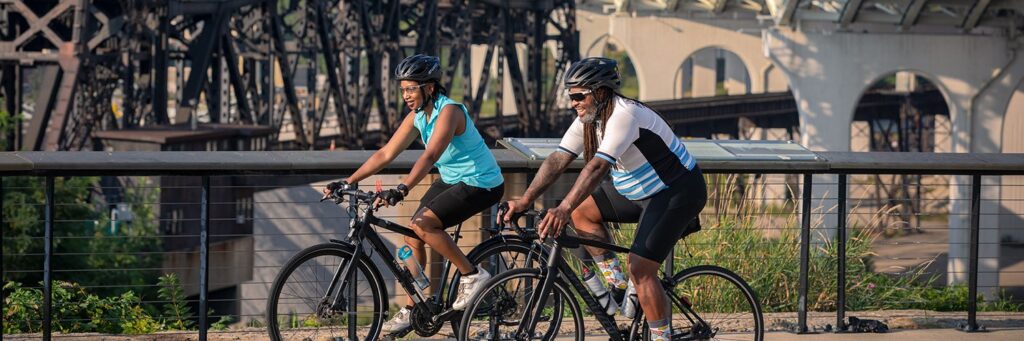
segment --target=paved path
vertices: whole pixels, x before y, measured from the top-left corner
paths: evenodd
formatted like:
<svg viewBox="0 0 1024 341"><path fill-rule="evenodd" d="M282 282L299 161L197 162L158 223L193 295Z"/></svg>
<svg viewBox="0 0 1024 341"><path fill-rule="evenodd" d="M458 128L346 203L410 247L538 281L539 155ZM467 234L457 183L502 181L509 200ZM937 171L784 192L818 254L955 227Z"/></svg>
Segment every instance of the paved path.
<svg viewBox="0 0 1024 341"><path fill-rule="evenodd" d="M962 340L967 341L981 340L992 341L1019 341L1024 340L1024 329L1009 329L993 330L981 333L967 333L949 329L927 329L923 330L900 330L883 334L860 333L856 334L840 334L828 333L797 335L792 333L778 332L767 333L765 341L958 341ZM587 337L587 341L605 341L609 339L605 336L595 336Z"/></svg>

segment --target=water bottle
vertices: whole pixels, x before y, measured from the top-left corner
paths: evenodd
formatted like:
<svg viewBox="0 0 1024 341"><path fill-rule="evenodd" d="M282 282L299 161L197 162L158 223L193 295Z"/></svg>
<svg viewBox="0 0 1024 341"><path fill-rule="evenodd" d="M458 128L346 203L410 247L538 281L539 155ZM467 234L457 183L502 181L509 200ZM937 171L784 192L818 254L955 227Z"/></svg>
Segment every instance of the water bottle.
<svg viewBox="0 0 1024 341"><path fill-rule="evenodd" d="M584 281L591 292L597 298L600 305L606 309L606 313L610 316L614 316L618 310L618 306L615 300L611 296L601 279L597 277L595 272L591 271L584 276Z"/></svg>
<svg viewBox="0 0 1024 341"><path fill-rule="evenodd" d="M413 278L414 282L420 290L425 290L431 283L424 273L418 261L413 255L412 248L406 244L397 250L398 257L404 264L404 266Z"/></svg>
<svg viewBox="0 0 1024 341"><path fill-rule="evenodd" d="M635 317L636 311L636 307L638 304L638 299L636 291L634 284L631 279L628 282L622 309L623 316L631 319Z"/></svg>

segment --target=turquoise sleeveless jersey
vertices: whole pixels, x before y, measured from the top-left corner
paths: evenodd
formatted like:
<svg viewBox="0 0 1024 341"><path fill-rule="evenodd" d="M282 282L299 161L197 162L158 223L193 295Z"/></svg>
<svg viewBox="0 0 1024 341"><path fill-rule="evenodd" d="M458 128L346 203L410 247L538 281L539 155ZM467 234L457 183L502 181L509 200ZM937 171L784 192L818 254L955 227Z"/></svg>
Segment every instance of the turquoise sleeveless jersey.
<svg viewBox="0 0 1024 341"><path fill-rule="evenodd" d="M428 119L426 113L421 109L415 113L414 126L419 130L424 145L428 145L435 124L441 109L448 105L456 105L465 115L466 126L464 132L460 135L455 135L451 142L434 165L438 168L444 183L449 184L455 184L462 182L472 186L487 189L497 187L503 183L503 178L496 161L469 116L465 106L452 100L443 94L439 94L433 105L434 111Z"/></svg>

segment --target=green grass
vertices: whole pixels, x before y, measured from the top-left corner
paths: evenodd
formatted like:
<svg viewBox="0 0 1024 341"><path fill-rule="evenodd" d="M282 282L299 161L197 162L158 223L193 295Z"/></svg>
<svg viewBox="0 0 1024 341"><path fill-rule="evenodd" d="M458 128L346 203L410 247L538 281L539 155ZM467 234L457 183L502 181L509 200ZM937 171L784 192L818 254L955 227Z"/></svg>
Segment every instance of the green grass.
<svg viewBox="0 0 1024 341"><path fill-rule="evenodd" d="M741 206L743 199L728 195L729 199L722 201L710 200L702 216L703 230L687 237L678 245L673 256L677 272L686 267L704 264L716 265L732 270L745 279L755 291L765 312L792 312L797 310L799 283L799 216L793 203L758 206ZM847 310L860 310L921 309L939 311L965 311L969 294L965 285L948 286L937 282L939 277L927 272L928 261L897 275L875 272L872 259L874 255L873 242L882 236L875 230L852 226L846 244ZM832 240L821 242L816 240L812 247L809 263L808 308L813 311L835 311L837 302L837 244ZM1014 298L1002 293L997 299L985 302L979 294L979 311L1024 311L1024 304L1014 302ZM629 245L635 235L635 225L626 225L611 232L619 245ZM733 298L723 296L716 306L716 311L728 311ZM709 193L731 193L735 190L729 186L709 186ZM573 256L572 267L578 271L583 266ZM708 183L728 183L731 181L708 181ZM765 216L778 218L765 220Z"/></svg>

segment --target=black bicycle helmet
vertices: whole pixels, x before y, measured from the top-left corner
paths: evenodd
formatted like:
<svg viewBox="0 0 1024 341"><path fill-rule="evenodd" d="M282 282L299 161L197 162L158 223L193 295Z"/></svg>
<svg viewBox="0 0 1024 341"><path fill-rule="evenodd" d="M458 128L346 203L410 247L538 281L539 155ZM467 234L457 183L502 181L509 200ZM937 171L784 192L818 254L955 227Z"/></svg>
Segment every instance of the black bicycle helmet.
<svg viewBox="0 0 1024 341"><path fill-rule="evenodd" d="M403 60L397 67L395 71L395 77L399 80L411 80L419 82L426 82L430 81L439 82L442 75L439 57L417 54Z"/></svg>
<svg viewBox="0 0 1024 341"><path fill-rule="evenodd" d="M566 88L573 87L585 87L595 89L602 86L606 86L612 89L618 89L621 85L621 80L617 68L617 62L613 59L598 57L589 57L572 64L566 72L564 80Z"/></svg>

